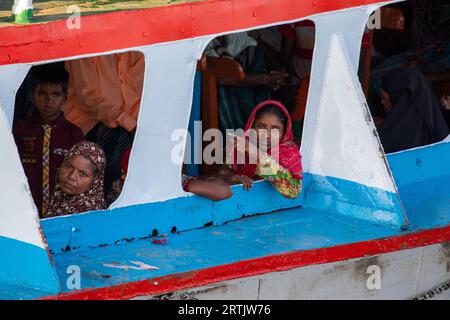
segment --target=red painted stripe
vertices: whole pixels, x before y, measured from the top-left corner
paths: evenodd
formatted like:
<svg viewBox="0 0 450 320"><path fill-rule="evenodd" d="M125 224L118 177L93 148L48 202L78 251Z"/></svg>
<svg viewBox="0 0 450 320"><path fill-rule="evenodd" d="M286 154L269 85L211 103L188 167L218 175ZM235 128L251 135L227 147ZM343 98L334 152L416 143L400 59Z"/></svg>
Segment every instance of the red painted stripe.
<svg viewBox="0 0 450 320"><path fill-rule="evenodd" d="M266 273L289 270L295 268L317 264L321 264L381 254L424 246L450 241L450 226L443 228L430 230L394 237L326 248L304 251L297 251L233 263L199 270L160 277L136 282L132 282L98 289L88 289L80 291L62 294L45 298L50 299L83 300L88 299L129 299L135 297L161 294L196 287L227 280L258 275Z"/></svg>
<svg viewBox="0 0 450 320"><path fill-rule="evenodd" d="M0 65L57 59L79 55L106 52L119 49L142 46L156 43L165 42L253 27L260 25L302 18L314 14L343 9L351 7L383 2L382 0L342 0L338 1L298 0L212 0L202 2L181 4L140 10L124 11L85 16L81 17L81 30L71 30L67 29L65 20L22 26L15 26L0 28Z"/></svg>

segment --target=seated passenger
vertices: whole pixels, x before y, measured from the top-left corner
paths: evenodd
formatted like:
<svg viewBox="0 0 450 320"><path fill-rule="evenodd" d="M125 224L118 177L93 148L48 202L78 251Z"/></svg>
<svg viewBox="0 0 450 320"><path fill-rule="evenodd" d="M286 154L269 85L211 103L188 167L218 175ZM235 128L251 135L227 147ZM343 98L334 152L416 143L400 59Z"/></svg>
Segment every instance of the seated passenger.
<svg viewBox="0 0 450 320"><path fill-rule="evenodd" d="M251 178L258 177L263 178L274 186L279 193L288 198L295 199L300 195L302 188L302 184L303 172L299 147L293 140L292 123L288 112L282 104L276 101L270 100L262 103L254 108L246 124L244 137L234 137L237 141L237 152L234 156L234 161L232 168L234 174L229 181L233 183L238 182L242 182L246 190L252 187L253 182ZM254 129L256 133L256 146L252 141L248 141L250 134L250 129ZM241 154L245 154L245 159L244 164L239 164L237 160ZM257 159L256 164L251 163L250 159Z"/></svg>
<svg viewBox="0 0 450 320"><path fill-rule="evenodd" d="M224 181L210 177L206 180L201 180L194 177L182 174L182 186L184 190L209 199L215 201L224 200L232 196L231 188ZM129 147L124 153L122 157L121 164L122 176L113 183L110 191L106 199L107 201L107 206L110 206L119 196L122 191L128 169L128 165L131 151Z"/></svg>
<svg viewBox="0 0 450 320"><path fill-rule="evenodd" d="M295 75L300 81L310 76L311 70L313 53L315 42L315 25L313 21L305 20L290 24L280 26L279 31L283 37L283 61L285 68Z"/></svg>
<svg viewBox="0 0 450 320"><path fill-rule="evenodd" d="M450 96L445 96L441 97L440 101L442 106L443 106L446 111L450 111Z"/></svg>
<svg viewBox="0 0 450 320"><path fill-rule="evenodd" d="M120 178L121 174L121 158L123 154L133 143L135 129L130 132L121 126L118 126L114 128L110 128L100 121L95 127L86 134L86 140L91 141L99 145L105 153L106 158L105 179L104 184L105 198L111 189L111 187L113 182Z"/></svg>
<svg viewBox="0 0 450 320"><path fill-rule="evenodd" d="M104 189L104 173L106 162L106 158L102 149L95 143L86 141L82 141L73 146L65 158L59 170L57 182L46 217L57 216L80 213L88 211L105 209Z"/></svg>
<svg viewBox="0 0 450 320"><path fill-rule="evenodd" d="M429 83L432 84L443 82L448 82L450 79L450 43L449 38L450 34L450 30L443 28L438 35L433 38L429 39L428 44L422 48L395 55L388 58L374 69L371 74L371 91L372 95L379 95L380 93L382 78L390 71L398 68L407 67L412 67L416 68L422 72Z"/></svg>
<svg viewBox="0 0 450 320"><path fill-rule="evenodd" d="M37 66L31 69L31 100L34 107L33 113L30 118L14 123L13 133L26 176L27 176L32 196L41 217L46 215L51 195L55 187L55 182L58 168L64 160L65 153L78 142L85 139L80 128L66 120L61 109L67 98L68 72L62 67L55 64Z"/></svg>
<svg viewBox="0 0 450 320"><path fill-rule="evenodd" d="M140 106L143 87L145 64L144 56L141 52L132 51L120 53L90 57L66 61L65 66L70 75L68 98L64 108L67 119L78 125L85 133L89 132L99 121L109 128L120 126L130 132L135 128Z"/></svg>
<svg viewBox="0 0 450 320"><path fill-rule="evenodd" d="M205 51L206 55L214 57L225 57L232 58L239 62L245 72L245 77L242 81L229 78L219 78L217 83L218 85L218 101L219 121L221 129L235 129L242 128L251 111L253 106L271 97L271 91L279 90L287 76L286 72L273 70L268 70L266 58L263 51L255 39L250 36L247 32L242 32L219 37L209 43Z"/></svg>
<svg viewBox="0 0 450 320"><path fill-rule="evenodd" d="M379 130L379 135L386 153L390 153L412 148L423 146L441 141L447 137L449 133L449 129L444 119L438 103L421 73L415 69L411 68L399 68L389 72L382 80L382 102L387 116L383 122Z"/></svg>

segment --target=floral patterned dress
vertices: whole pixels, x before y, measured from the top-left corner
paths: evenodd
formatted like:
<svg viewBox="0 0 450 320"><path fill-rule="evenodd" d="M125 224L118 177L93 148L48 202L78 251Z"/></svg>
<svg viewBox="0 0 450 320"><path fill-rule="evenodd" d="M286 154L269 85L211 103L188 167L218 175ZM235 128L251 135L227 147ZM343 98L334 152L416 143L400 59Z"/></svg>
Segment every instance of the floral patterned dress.
<svg viewBox="0 0 450 320"><path fill-rule="evenodd" d="M258 163L256 171L256 175L259 176L268 182L272 184L275 189L282 195L287 198L291 199L295 199L301 194L302 188L302 180L297 179L293 177L292 173L283 167L274 159L268 155L262 157Z"/></svg>

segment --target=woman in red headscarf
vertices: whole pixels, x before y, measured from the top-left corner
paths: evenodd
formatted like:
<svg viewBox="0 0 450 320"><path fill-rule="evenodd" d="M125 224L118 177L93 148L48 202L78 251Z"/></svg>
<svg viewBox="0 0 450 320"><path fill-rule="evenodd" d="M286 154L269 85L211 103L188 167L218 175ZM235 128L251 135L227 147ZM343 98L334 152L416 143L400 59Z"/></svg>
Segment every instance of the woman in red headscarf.
<svg viewBox="0 0 450 320"><path fill-rule="evenodd" d="M295 199L300 195L302 188L302 183L303 173L299 146L294 142L293 137L292 124L289 113L281 103L273 100L268 100L257 105L251 113L244 130L245 132L243 137L233 136L235 140L234 159L232 167L234 175L230 181L243 183L244 189L248 190L253 185L253 178L262 178L272 184L280 194L288 198Z"/></svg>

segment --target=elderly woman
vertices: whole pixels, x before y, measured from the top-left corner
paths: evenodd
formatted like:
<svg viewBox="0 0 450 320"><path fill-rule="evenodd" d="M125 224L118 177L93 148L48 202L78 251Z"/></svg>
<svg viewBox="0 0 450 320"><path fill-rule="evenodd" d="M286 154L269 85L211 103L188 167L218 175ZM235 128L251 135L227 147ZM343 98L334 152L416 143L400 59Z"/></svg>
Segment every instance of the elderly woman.
<svg viewBox="0 0 450 320"><path fill-rule="evenodd" d="M80 213L93 210L100 210L106 208L104 196L104 175L106 160L103 150L95 143L86 141L82 141L73 146L68 153L58 172L56 185L47 214L43 217L59 216L63 215Z"/></svg>

